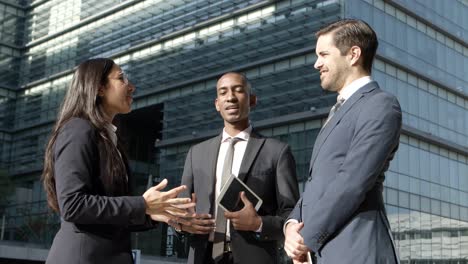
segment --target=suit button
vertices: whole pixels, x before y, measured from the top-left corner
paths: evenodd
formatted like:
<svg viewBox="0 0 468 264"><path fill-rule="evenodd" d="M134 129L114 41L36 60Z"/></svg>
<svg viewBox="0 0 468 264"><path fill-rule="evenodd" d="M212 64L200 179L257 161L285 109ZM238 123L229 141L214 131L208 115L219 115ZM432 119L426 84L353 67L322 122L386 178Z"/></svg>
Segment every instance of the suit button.
<svg viewBox="0 0 468 264"><path fill-rule="evenodd" d="M310 175L307 180L310 182L312 179L312 177Z"/></svg>

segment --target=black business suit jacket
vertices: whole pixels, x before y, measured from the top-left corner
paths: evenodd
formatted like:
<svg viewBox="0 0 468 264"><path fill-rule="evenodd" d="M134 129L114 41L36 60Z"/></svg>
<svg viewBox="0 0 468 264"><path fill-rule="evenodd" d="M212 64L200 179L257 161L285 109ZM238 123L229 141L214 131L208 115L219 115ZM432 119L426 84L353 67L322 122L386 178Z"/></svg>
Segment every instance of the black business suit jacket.
<svg viewBox="0 0 468 264"><path fill-rule="evenodd" d="M290 149L288 145L277 140L263 137L253 130L250 136L241 165L238 178L245 182L264 202L257 213L262 217L263 224L261 233L246 231L236 231L231 224L230 233L232 251L235 263L246 264L268 264L277 263L280 244L284 238L282 228L284 221L292 210L299 196L296 174L295 162ZM193 146L188 152L182 178L182 184L187 186L188 190L184 195L188 197L192 192L196 193L197 198L196 213L213 213L215 208L215 191L216 167L222 135L213 138ZM208 240L208 235L189 235L190 249L188 263L202 264L206 254L211 255L211 251L207 250Z"/></svg>
<svg viewBox="0 0 468 264"><path fill-rule="evenodd" d="M53 151L54 155L54 168L57 196L61 219L61 226L53 241L46 263L50 264L57 263L74 264L99 263L128 264L132 263L130 237L130 231L137 231L155 227L155 223L145 214L145 202L142 196L126 196L112 197L107 194L103 185L102 176L106 174L105 161L99 154L98 145L98 134L89 121L78 118L72 118L61 129L56 140Z"/></svg>

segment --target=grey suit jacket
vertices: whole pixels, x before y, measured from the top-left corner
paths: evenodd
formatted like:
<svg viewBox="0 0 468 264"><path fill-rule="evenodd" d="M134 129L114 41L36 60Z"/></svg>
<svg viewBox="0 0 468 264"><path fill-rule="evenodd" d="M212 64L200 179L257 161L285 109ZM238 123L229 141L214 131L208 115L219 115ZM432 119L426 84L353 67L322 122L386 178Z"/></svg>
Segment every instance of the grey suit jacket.
<svg viewBox="0 0 468 264"><path fill-rule="evenodd" d="M56 184L57 197L60 209L61 223L60 229L54 239L46 263L50 264L57 263L79 264L94 263L132 264L130 238L130 231L142 230L155 227L155 223L145 214L146 205L142 196L125 196L113 197L106 195L101 176L107 173L104 166L105 162L99 155L97 139L97 132L86 119L73 118L64 125L59 133L54 148L54 156L55 164L54 169Z"/></svg>
<svg viewBox="0 0 468 264"><path fill-rule="evenodd" d="M367 264L396 263L397 261L382 197L384 174L398 147L402 116L399 104L395 97L380 90L376 82L371 82L360 89L347 100L317 136L311 159L309 177L302 197L289 217L305 223L301 233L307 246L316 254L319 263L352 263Z"/></svg>
<svg viewBox="0 0 468 264"><path fill-rule="evenodd" d="M231 225L231 244L235 263L246 264L254 263L259 264L263 263L268 264L277 263L278 259L279 244L284 239L282 228L284 221L292 210L299 196L295 167L295 162L288 145L277 140L263 137L252 131L241 165L238 177L242 180L256 193L262 198L263 203L258 212L263 222L262 232L258 234L254 232L236 231ZM193 191L197 196L196 213L209 213L213 214L215 206L215 192L216 166L221 139L221 135L193 146L188 152L181 182L189 188L185 194L188 198ZM202 264L206 254L212 255L207 249L208 235L189 235L190 250L188 263Z"/></svg>

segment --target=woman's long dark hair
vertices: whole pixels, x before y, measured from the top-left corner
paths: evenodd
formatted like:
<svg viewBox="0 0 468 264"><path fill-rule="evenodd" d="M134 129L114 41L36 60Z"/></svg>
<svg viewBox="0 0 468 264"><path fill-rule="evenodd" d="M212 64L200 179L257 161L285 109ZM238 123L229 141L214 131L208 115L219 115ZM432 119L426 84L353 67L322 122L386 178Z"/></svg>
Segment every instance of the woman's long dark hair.
<svg viewBox="0 0 468 264"><path fill-rule="evenodd" d="M127 193L127 189L126 176L127 172L123 152L121 157L118 152L118 148L113 144L107 128L109 124L105 117L102 107L101 100L98 93L100 87L107 85L108 81L108 77L115 63L111 59L101 58L97 58L88 60L80 64L75 71L70 85L58 114L56 123L51 135L45 151L44 168L42 175L42 180L47 196L47 201L50 208L55 211L59 212L55 182L54 165L54 147L57 137L65 123L71 119L76 117L88 120L96 130L100 159L106 160L106 166L104 175L100 175L103 186L108 196L123 195Z"/></svg>

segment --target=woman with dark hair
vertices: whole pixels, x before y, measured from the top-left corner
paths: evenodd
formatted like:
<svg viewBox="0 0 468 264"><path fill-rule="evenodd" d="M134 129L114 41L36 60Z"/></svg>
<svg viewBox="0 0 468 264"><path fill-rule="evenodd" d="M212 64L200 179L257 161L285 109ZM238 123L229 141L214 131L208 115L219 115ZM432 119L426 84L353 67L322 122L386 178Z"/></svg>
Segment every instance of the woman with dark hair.
<svg viewBox="0 0 468 264"><path fill-rule="evenodd" d="M167 186L167 180L149 189L141 196L129 196L128 184L130 175L127 160L116 134L116 128L112 123L114 115L131 112L132 96L135 89L119 66L109 59L99 58L85 61L77 67L70 86L65 97L45 153L44 169L42 177L49 207L61 215L61 226L55 237L46 262L51 263L132 263L130 239L130 232L149 229L156 226L156 221L166 222L178 220L176 218L189 216L187 209L195 206L188 198L176 198L187 187L181 186L165 192L160 191Z"/></svg>

